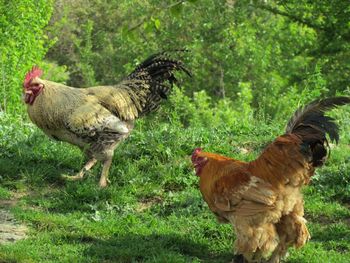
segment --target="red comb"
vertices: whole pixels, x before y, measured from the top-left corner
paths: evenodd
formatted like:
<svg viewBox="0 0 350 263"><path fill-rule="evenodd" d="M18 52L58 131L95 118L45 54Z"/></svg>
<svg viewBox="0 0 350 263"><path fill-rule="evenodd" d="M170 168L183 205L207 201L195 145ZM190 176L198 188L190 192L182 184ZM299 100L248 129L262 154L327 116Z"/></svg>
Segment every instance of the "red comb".
<svg viewBox="0 0 350 263"><path fill-rule="evenodd" d="M197 148L193 151L192 155L191 160L192 158L192 162L196 159L198 154L202 151L202 148Z"/></svg>
<svg viewBox="0 0 350 263"><path fill-rule="evenodd" d="M36 77L40 77L43 73L43 71L37 66L33 66L31 71L27 72L26 77L25 75L25 79L22 86L27 87L32 79Z"/></svg>

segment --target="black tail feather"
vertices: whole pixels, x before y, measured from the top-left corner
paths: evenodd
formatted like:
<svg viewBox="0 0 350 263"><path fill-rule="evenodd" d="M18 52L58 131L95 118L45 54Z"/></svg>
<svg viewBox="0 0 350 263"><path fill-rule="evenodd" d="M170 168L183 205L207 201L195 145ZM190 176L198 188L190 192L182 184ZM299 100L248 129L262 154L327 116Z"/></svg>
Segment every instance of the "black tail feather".
<svg viewBox="0 0 350 263"><path fill-rule="evenodd" d="M291 133L302 134L306 132L304 131L309 131L316 135L316 134L320 134L323 138L327 133L332 141L338 142L339 138L339 129L333 117L325 116L325 112L333 108L350 103L350 97L337 97L329 98L321 100L316 100L304 107L299 108L294 114L287 124L286 133Z"/></svg>
<svg viewBox="0 0 350 263"><path fill-rule="evenodd" d="M336 107L350 103L350 97L336 97L320 100L316 100L304 107L299 108L294 114L287 124L286 133L297 134L303 142L304 146L307 146L310 151L304 151L304 153L309 152L314 167L321 166L324 162L327 155L327 149L328 145L327 134L330 140L338 143L339 139L339 128L334 118L325 115L326 111L330 110Z"/></svg>
<svg viewBox="0 0 350 263"><path fill-rule="evenodd" d="M142 115L152 111L156 110L159 106L162 100L167 98L169 93L172 89L173 85L177 83L177 80L174 73L177 71L181 71L186 73L187 75L191 77L191 73L184 66L182 61L171 58L171 53L176 52L183 52L187 50L173 50L175 51L163 52L152 55L136 67L132 73L128 75L127 80L142 80L144 84L150 86L148 95L146 101L142 110Z"/></svg>

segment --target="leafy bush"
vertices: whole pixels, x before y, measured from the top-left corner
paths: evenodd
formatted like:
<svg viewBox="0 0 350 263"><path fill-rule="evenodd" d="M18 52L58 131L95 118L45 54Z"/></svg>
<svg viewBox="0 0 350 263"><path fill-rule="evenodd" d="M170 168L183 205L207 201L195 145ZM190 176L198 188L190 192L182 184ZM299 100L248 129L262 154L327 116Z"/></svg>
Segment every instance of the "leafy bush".
<svg viewBox="0 0 350 263"><path fill-rule="evenodd" d="M42 60L53 41L48 41L47 37L42 30L48 24L52 11L52 2L44 0L33 1L31 0L19 0L17 1L0 1L0 77L0 90L1 96L0 107L0 111L18 112L21 108L20 100L21 86L25 74L34 64L38 64Z"/></svg>

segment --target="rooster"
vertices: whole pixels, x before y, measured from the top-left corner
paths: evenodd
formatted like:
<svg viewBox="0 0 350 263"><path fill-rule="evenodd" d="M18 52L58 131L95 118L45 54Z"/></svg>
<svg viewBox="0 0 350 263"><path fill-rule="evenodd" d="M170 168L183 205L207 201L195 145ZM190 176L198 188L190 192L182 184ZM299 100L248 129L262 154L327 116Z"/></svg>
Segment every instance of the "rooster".
<svg viewBox="0 0 350 263"><path fill-rule="evenodd" d="M200 190L205 201L220 222L232 224L236 233L235 248L235 262L265 262L276 263L286 256L288 247L300 248L308 241L310 237L304 216L304 204L301 187L308 184L316 169L324 164L328 155L328 145L327 134L331 141L339 142L339 129L333 118L325 115L326 111L338 106L350 103L350 97L335 97L311 102L306 107L298 109L288 123L285 134L280 136L267 146L257 159L250 162L245 162L203 151L199 148L195 149L192 155L192 161L200 181Z"/></svg>
<svg viewBox="0 0 350 263"><path fill-rule="evenodd" d="M23 85L24 101L27 106L27 111L31 121L39 127L45 134L54 139L67 142L77 146L83 151L89 160L75 176L65 176L69 179L74 180L83 179L85 173L93 167L97 161L101 161L103 165L99 183L99 187L107 187L108 176L115 148L124 139L128 137L133 128L136 119L158 108L162 100L166 99L173 86L177 81L174 75L175 71L182 71L190 76L190 72L185 68L180 60L172 59L164 52L152 56L136 67L134 71L118 84L111 86L99 86L87 88L75 88L50 81L41 79L42 70L36 67L26 74Z"/></svg>

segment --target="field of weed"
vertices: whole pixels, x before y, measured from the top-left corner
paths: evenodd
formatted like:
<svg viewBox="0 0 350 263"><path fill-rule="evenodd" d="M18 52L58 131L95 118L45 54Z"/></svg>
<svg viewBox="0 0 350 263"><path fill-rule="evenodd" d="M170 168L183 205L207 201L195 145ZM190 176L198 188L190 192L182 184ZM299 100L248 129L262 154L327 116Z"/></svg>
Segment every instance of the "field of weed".
<svg viewBox="0 0 350 263"><path fill-rule="evenodd" d="M233 256L232 247L235 238L231 226L218 224L202 199L198 187L198 178L194 175L189 156L194 148L200 146L207 150L250 161L276 136L282 133L287 119L281 121L245 116L245 121L226 122L225 118L238 112L225 112L219 109L202 109L201 113L180 113L185 106L173 100L159 112L137 122L134 132L116 151L110 177L111 182L108 188L100 190L97 184L100 167L95 167L83 182L67 182L60 179L62 174L73 174L81 168L84 159L79 150L68 144L50 141L43 133L22 116L0 115L0 198L4 200L20 196L11 210L17 220L24 222L29 228L28 237L15 243L0 246L0 262L230 262ZM287 262L301 263L324 262L345 263L350 261L350 135L349 110L334 111L342 126L341 141L338 146L332 145L331 155L324 168L318 170L310 186L304 189L306 216L312 239L305 247L299 250L291 249ZM210 110L219 111L216 116L209 114Z"/></svg>

